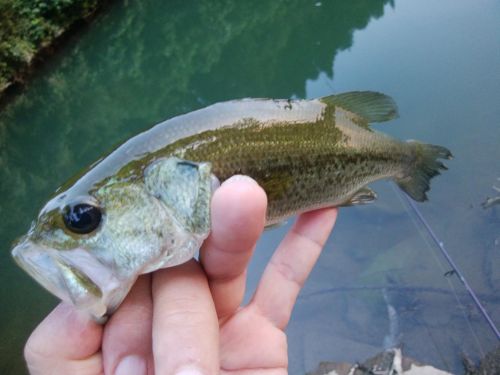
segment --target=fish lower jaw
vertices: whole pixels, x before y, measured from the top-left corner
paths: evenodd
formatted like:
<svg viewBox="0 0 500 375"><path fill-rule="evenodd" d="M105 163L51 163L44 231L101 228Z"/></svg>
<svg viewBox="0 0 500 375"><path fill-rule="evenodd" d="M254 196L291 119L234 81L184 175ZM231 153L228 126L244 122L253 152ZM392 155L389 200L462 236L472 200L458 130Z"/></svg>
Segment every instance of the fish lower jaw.
<svg viewBox="0 0 500 375"><path fill-rule="evenodd" d="M77 249L61 251L45 247L29 240L25 240L14 247L12 255L17 264L22 268L42 286L61 300L75 306L79 310L86 312L96 321L100 321L120 304L135 280L128 281L118 279L111 270L83 249Z"/></svg>

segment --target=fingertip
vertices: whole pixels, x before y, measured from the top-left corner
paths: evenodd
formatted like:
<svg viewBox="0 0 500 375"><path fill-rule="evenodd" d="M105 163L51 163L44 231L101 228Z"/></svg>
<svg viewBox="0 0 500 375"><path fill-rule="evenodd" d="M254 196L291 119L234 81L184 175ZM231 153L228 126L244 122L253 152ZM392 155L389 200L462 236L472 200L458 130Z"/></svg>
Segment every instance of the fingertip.
<svg viewBox="0 0 500 375"><path fill-rule="evenodd" d="M324 242L330 234L336 221L338 214L338 208L334 207L329 207L304 213L299 216L294 226L294 230L298 231L317 242Z"/></svg>
<svg viewBox="0 0 500 375"><path fill-rule="evenodd" d="M241 175L237 175L226 180L214 194L212 201L212 237L219 238L227 238L227 234L237 231L239 239L243 241L247 238L251 239L260 235L265 223L265 217L267 205L267 197L265 191L250 177ZM241 235L246 236L242 239Z"/></svg>
<svg viewBox="0 0 500 375"><path fill-rule="evenodd" d="M267 204L267 198L266 194L264 190L255 180L248 176L244 175L234 175L222 183L220 187L216 192L215 196L223 194L227 198L231 196L235 198L251 198L255 203L260 205L259 208L265 208Z"/></svg>

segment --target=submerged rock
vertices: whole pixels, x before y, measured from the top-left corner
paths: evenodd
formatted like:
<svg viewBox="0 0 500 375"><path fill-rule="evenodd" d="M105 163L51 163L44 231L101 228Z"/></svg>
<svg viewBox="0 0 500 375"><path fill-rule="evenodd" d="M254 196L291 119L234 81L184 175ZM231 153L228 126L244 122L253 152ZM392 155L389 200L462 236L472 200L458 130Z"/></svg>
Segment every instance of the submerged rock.
<svg viewBox="0 0 500 375"><path fill-rule="evenodd" d="M480 362L476 367L473 363L464 358L465 375L495 375L500 374L500 345L496 349L486 354L484 358Z"/></svg>
<svg viewBox="0 0 500 375"><path fill-rule="evenodd" d="M494 197L487 197L485 201L481 203L481 206L485 209L492 207L495 205L500 204L500 194ZM494 185L492 188L498 193L500 193L500 188ZM500 181L500 178L497 179Z"/></svg>
<svg viewBox="0 0 500 375"><path fill-rule="evenodd" d="M315 371L307 373L307 375L453 375L446 371L438 369L430 365L423 364L409 357L404 357L400 348L391 348L374 356L361 363L352 364L343 362L321 362ZM464 375L496 375L500 374L500 346L490 352L476 365L465 357L463 361L464 365Z"/></svg>
<svg viewBox="0 0 500 375"><path fill-rule="evenodd" d="M413 359L403 356L400 348L392 348L378 354L362 363L353 364L332 362L321 362L316 370L306 375L403 375L452 375L451 373L438 369L429 365L422 364Z"/></svg>

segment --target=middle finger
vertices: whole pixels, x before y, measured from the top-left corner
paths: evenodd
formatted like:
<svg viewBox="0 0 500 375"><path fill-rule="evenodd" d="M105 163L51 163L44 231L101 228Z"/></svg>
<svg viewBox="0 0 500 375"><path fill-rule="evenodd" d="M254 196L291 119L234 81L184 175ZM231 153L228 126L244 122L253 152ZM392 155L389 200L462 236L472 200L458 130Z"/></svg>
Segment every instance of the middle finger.
<svg viewBox="0 0 500 375"><path fill-rule="evenodd" d="M205 274L197 262L192 260L179 266L160 270L154 273L152 287L154 311L153 316L153 351L156 374L219 374L219 359L218 355L219 343L219 326L212 299Z"/></svg>

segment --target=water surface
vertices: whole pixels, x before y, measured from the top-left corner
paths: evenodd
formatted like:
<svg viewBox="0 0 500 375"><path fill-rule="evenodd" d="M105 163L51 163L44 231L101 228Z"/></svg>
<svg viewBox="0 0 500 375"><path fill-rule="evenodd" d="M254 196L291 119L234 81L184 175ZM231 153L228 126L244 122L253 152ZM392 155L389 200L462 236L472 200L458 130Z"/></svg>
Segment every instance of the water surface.
<svg viewBox="0 0 500 375"><path fill-rule="evenodd" d="M21 347L34 326L58 303L15 266L9 255L10 243L26 230L44 201L61 183L120 142L161 120L223 100L245 97L311 98L349 90L377 90L393 96L400 108L400 119L376 127L401 139L415 139L447 146L455 155L448 172L434 180L429 202L418 205L497 325L500 321L500 206L485 210L479 204L494 193L492 185L500 186L500 121L500 4L494 0L392 1L258 1L250 2L212 1L162 1L115 3L81 37L71 41L25 90L0 113L0 286L1 308L0 373L25 374ZM475 361L499 343L456 276L444 274L451 269L394 186L383 181L374 185L380 199L373 206L342 209L337 226L301 296L289 327L290 374L301 374L314 369L320 360L359 362L391 345L403 345L405 354L445 370L462 373L461 356L466 354ZM249 295L272 251L288 227L265 233L251 266ZM397 314L389 318L389 305Z"/></svg>

